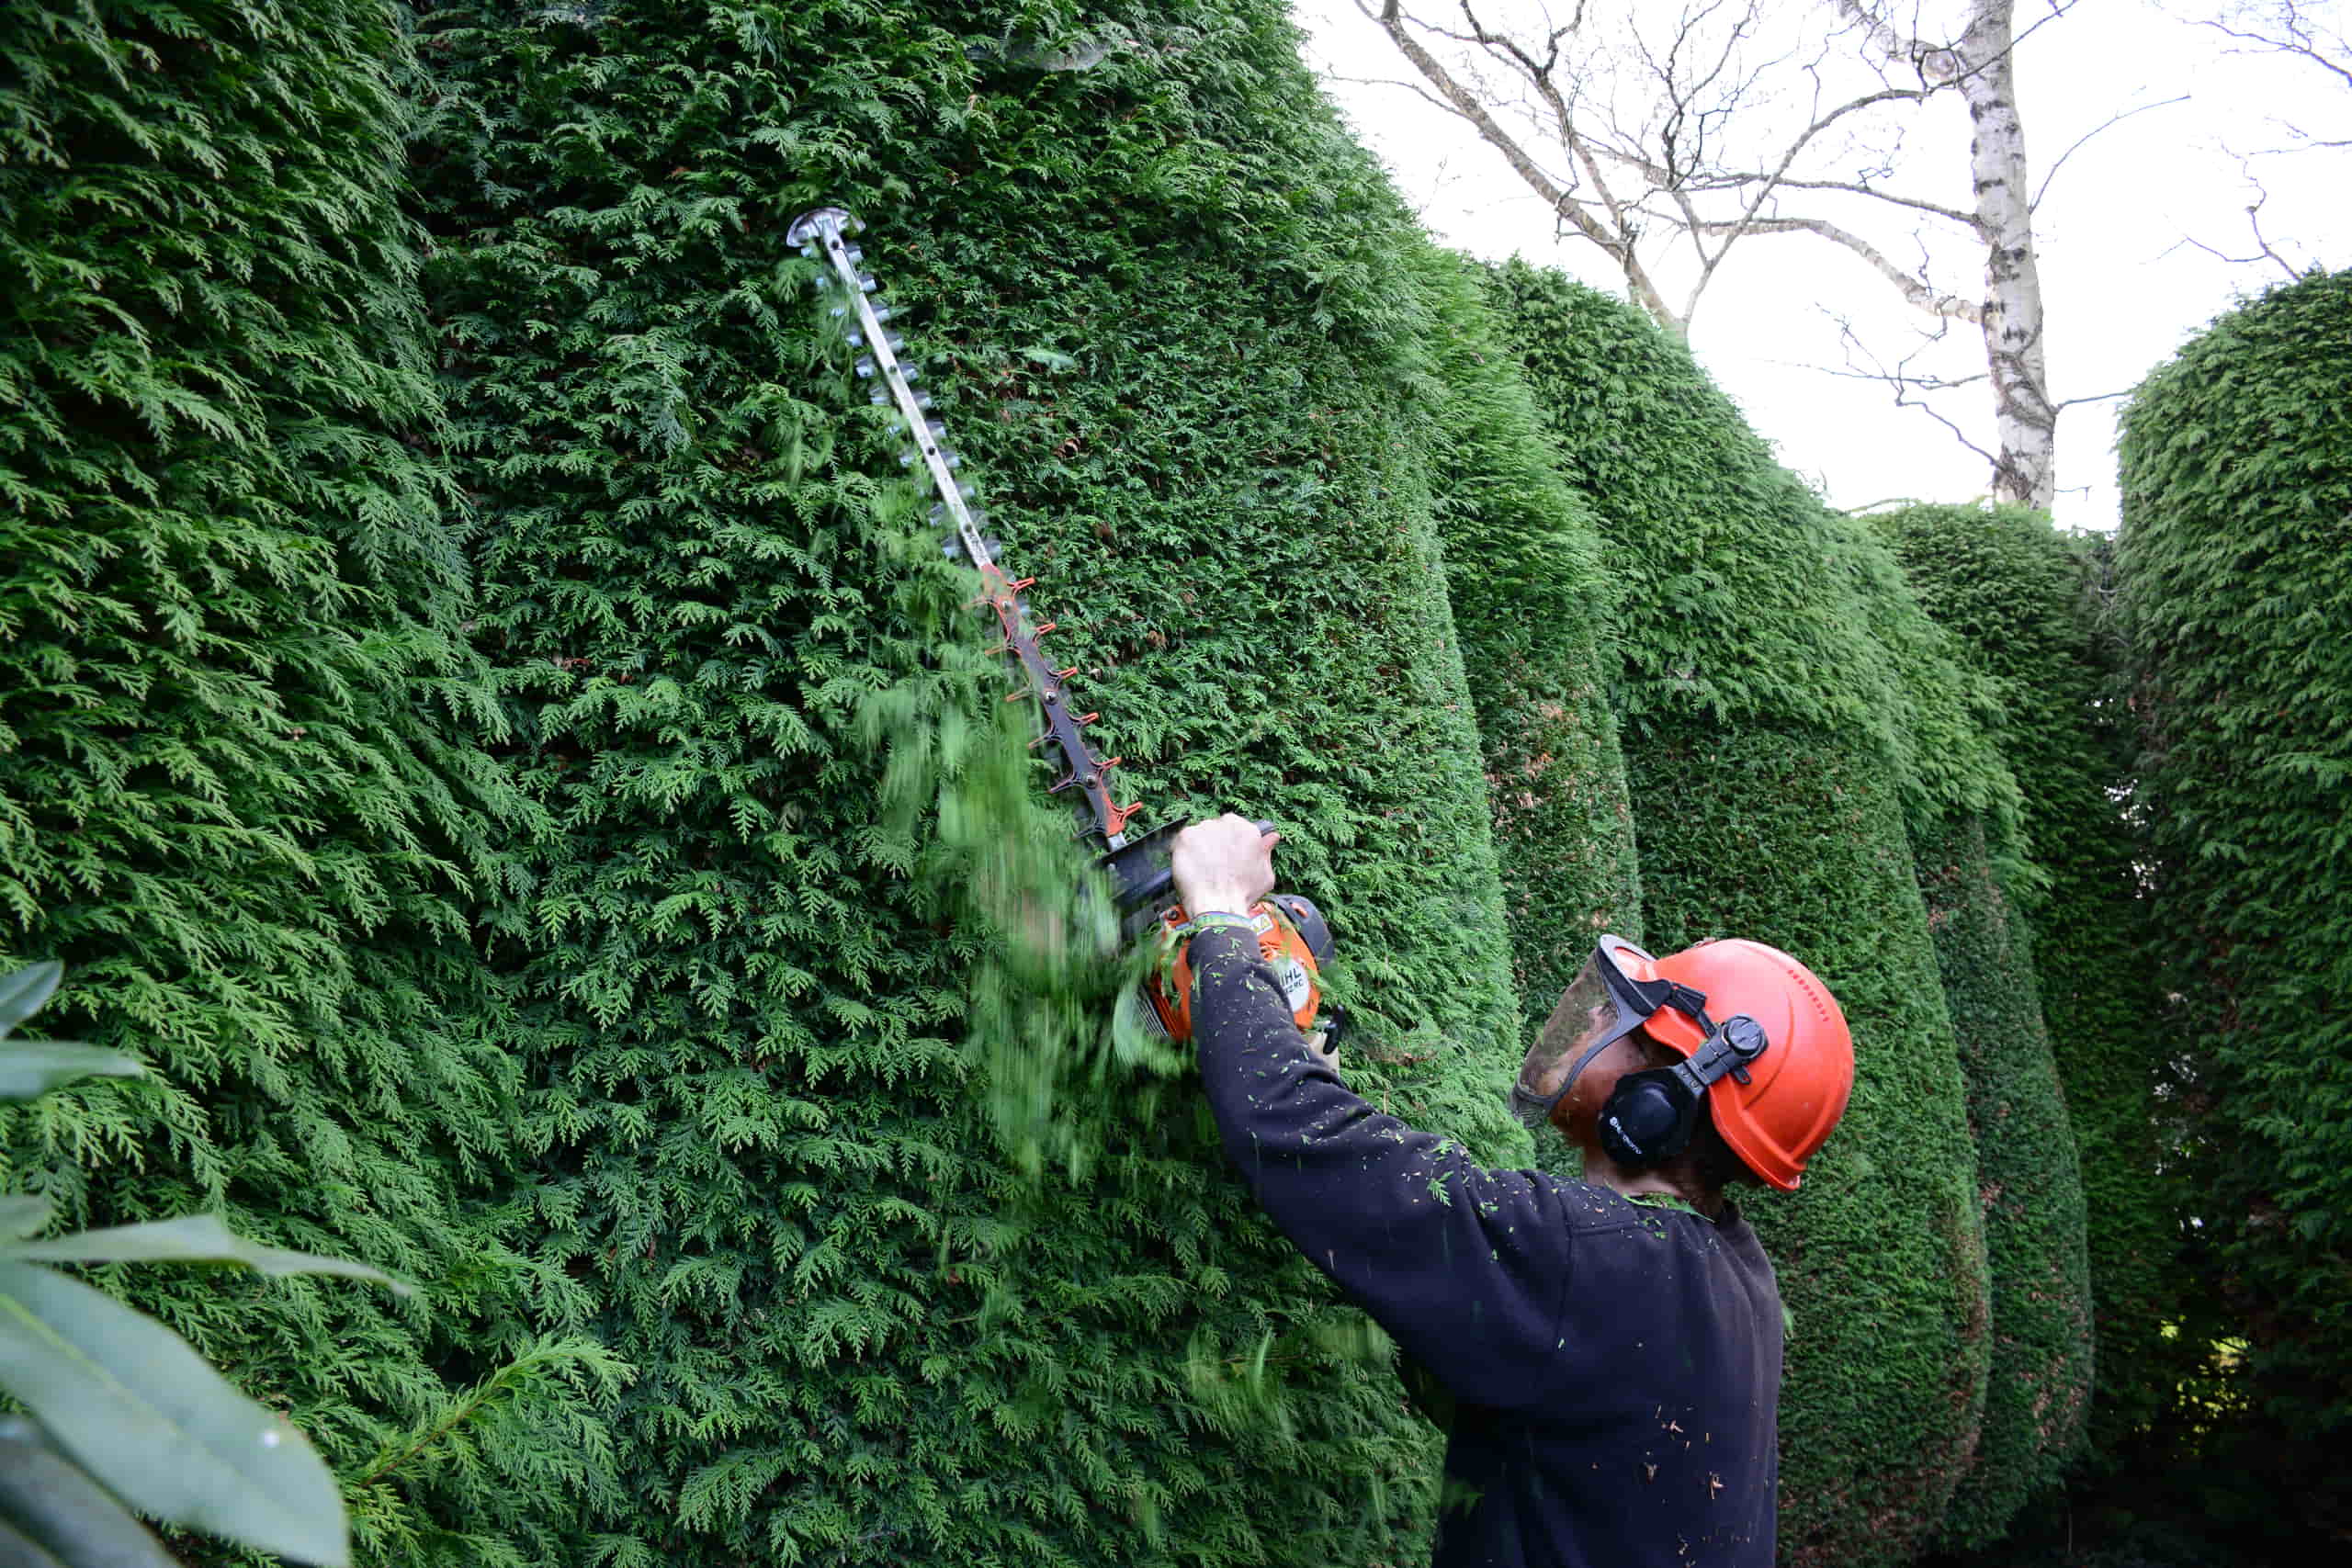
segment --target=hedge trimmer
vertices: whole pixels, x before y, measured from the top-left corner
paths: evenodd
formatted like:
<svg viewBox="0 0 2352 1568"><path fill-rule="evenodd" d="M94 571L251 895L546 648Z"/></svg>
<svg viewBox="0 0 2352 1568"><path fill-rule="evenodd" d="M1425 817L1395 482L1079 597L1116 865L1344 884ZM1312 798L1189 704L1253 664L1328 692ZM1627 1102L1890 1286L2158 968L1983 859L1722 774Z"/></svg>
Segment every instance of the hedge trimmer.
<svg viewBox="0 0 2352 1568"><path fill-rule="evenodd" d="M1074 712L1068 682L1077 668L1055 668L1039 646L1057 623L1033 623L1024 594L1036 579L1013 577L1000 563L1001 543L984 535L971 484L958 478L959 456L943 444L944 425L931 416L933 395L913 389L920 368L900 360L904 339L886 327L892 310L876 298L876 279L863 269L864 249L846 238L865 226L843 209L824 206L798 216L787 229L786 242L826 266L820 280L852 347L861 351L854 368L874 405L888 408L912 440L899 458L910 469L920 465L938 498L929 515L945 532L944 553L966 559L979 573L982 592L974 604L994 613L1002 639L998 650L1011 660L1023 683L1004 700L1029 699L1043 726L1032 747L1052 745L1067 769L1047 792L1077 791L1084 820L1078 836L1100 845L1095 863L1107 876L1125 937L1152 931L1173 962L1156 964L1145 988L1144 1021L1175 1042L1189 1040L1190 969L1184 955L1194 928L1173 898L1169 844L1182 824L1170 820L1138 836L1127 830L1141 804L1118 804L1109 775L1125 759L1099 755L1085 734L1100 715ZM1318 976L1333 947L1328 925L1311 902L1296 895L1274 894L1250 910L1261 953L1282 981L1300 1029L1335 1034L1336 1019L1322 1017Z"/></svg>

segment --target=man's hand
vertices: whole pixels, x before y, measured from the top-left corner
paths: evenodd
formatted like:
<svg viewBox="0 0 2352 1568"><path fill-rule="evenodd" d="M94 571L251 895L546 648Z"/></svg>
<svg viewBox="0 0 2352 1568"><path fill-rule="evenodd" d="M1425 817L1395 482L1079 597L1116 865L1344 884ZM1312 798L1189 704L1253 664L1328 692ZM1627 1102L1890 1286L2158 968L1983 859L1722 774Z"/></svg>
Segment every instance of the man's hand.
<svg viewBox="0 0 2352 1568"><path fill-rule="evenodd" d="M1243 915L1274 890L1272 851L1280 839L1279 833L1261 834L1255 822L1232 813L1186 828L1172 840L1170 866L1180 902L1187 912L1221 910Z"/></svg>

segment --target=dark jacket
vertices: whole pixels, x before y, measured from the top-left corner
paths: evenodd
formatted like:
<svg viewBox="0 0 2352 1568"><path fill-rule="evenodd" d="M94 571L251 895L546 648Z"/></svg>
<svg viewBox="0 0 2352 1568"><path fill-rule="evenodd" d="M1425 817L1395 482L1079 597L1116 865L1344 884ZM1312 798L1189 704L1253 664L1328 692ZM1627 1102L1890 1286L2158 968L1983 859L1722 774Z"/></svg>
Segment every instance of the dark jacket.
<svg viewBox="0 0 2352 1568"><path fill-rule="evenodd" d="M1722 1223L1537 1172L1484 1170L1453 1143L1414 1130L1353 1095L1306 1049L1278 984L1246 931L1214 926L1192 939L1193 1029L1205 1088L1227 1154L1276 1225L1455 1398L1435 1563L1449 1568L1772 1568L1783 1318L1774 1276L1751 1227L1729 1207Z"/></svg>

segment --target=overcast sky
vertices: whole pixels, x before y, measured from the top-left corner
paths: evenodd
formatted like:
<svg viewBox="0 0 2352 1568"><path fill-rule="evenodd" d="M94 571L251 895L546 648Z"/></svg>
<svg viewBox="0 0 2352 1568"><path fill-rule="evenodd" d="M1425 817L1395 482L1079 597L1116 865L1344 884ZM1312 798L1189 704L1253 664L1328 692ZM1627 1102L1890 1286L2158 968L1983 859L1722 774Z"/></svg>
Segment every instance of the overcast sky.
<svg viewBox="0 0 2352 1568"><path fill-rule="evenodd" d="M2307 62L2233 51L2229 39L2181 18L2221 14L2222 0L2082 0L2019 47L2018 95L2035 181L2072 142L2122 109L2186 96L2115 124L2073 152L2055 176L2037 223L2053 390L2062 400L2126 390L2234 300L2284 277L2276 265L2233 265L2183 242L2189 235L2232 255L2251 254L2244 155L2289 144L2289 125L2317 138L2352 142L2352 86ZM1736 246L1696 313L1691 340L1699 357L1788 464L1842 508L1894 498L1960 502L1986 492L1987 466L1924 414L1894 408L1884 388L1807 367L1847 363L1824 305L1849 312L1862 332L1898 352L1917 316L1857 259L1806 235L1751 237ZM1555 240L1550 213L1467 125L1397 87L1356 85L1338 78L1412 77L1411 68L1350 0L1294 0L1308 63L1440 240L1487 258L1517 254L1555 265L1622 297L1622 276L1588 242ZM2339 269L2352 264L2352 148L2256 158L2264 235L2291 262ZM2059 426L2057 519L2066 525L2108 530L2116 521L2113 401L2068 408ZM1957 208L1969 206L1965 112L1954 99L1906 147L1894 184ZM1989 395L1974 389L1946 394L1940 405L1982 446L1992 446ZM1950 251L1941 280L1973 298L1982 291L1981 260ZM1531 14L1538 0L1480 0L1489 23ZM2352 0L2324 0L2309 8L2345 31ZM1910 223L1879 220L1887 248L1909 246ZM1453 14L1454 0L1407 0L1415 15ZM2018 0L2019 28L2046 0Z"/></svg>

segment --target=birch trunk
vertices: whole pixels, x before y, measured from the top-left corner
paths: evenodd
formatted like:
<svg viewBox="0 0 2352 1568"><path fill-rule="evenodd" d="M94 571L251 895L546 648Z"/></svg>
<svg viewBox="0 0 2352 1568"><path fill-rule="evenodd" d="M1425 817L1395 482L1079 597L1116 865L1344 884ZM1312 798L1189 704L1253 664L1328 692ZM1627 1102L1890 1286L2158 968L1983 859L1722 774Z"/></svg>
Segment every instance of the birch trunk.
<svg viewBox="0 0 2352 1568"><path fill-rule="evenodd" d="M1978 0L1959 47L1962 67L1958 83L1973 121L1972 166L1977 226L1984 246L1986 289L1981 322L1996 409L1997 446L1993 489L1998 498L2046 510L2053 501L2055 410L2048 395L2042 296L2035 252L2023 130L2015 98L2012 0Z"/></svg>

